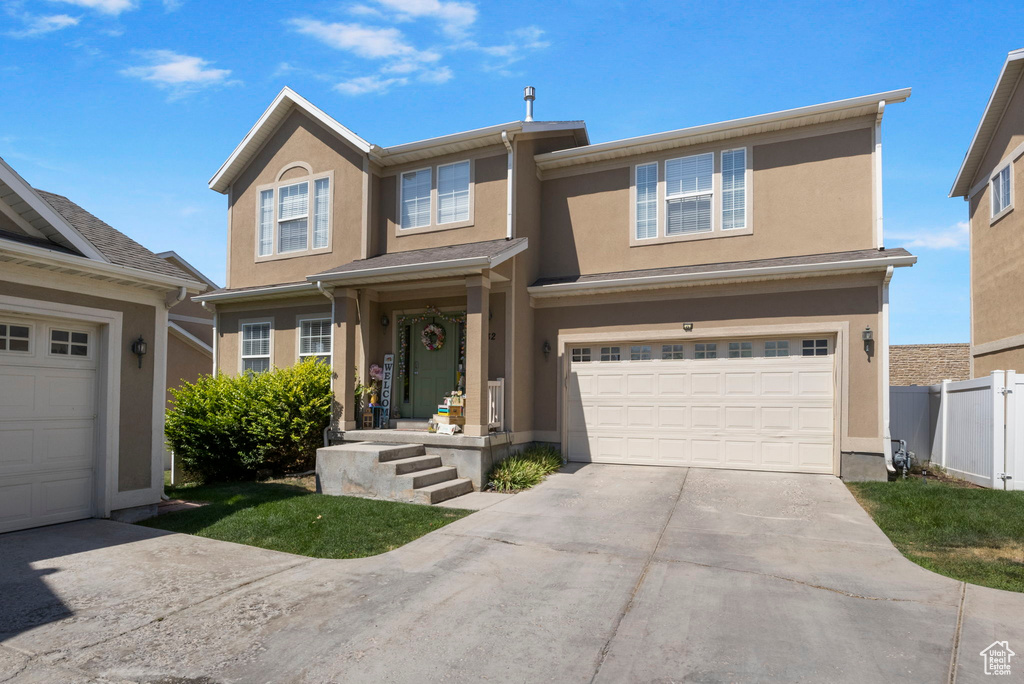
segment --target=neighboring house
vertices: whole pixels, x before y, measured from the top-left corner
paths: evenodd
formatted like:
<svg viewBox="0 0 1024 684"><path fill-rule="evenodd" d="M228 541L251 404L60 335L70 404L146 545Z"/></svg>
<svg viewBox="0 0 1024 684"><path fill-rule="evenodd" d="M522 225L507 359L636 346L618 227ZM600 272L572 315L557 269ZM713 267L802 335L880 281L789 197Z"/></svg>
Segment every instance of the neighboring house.
<svg viewBox="0 0 1024 684"><path fill-rule="evenodd" d="M164 260L62 196L34 189L0 158L0 448L0 532L94 516L127 518L143 516L155 509L163 490L163 437L168 307L207 288L203 283ZM142 338L146 353L137 357L132 345Z"/></svg>
<svg viewBox="0 0 1024 684"><path fill-rule="evenodd" d="M193 383L202 375L212 373L213 315L198 303L185 299L172 307L168 315L167 388L167 407L171 408L172 400L171 389L178 388L185 382ZM217 285L174 251L165 251L156 255L205 284L211 290L219 289ZM164 469L169 470L173 464L170 450L165 450Z"/></svg>
<svg viewBox="0 0 1024 684"><path fill-rule="evenodd" d="M527 119L389 147L371 144L286 87L211 179L209 187L227 196L229 209L227 286L196 298L217 309L215 353L219 370L232 374L289 365L315 355L335 369L335 440L384 440L386 431L361 432L352 389L387 352L397 354L392 409L404 419L429 419L446 392L461 384L467 393L465 434L449 444L556 443L570 461L755 469L882 478L886 476L888 384L888 286L894 269L917 260L904 249L883 249L880 123L885 106L907 100L909 89L593 145L583 122ZM437 436L405 432L399 440L435 444ZM438 350L433 336L423 332L433 323L447 338Z"/></svg>
<svg viewBox="0 0 1024 684"><path fill-rule="evenodd" d="M970 379L970 344L949 343L951 344L926 344L890 345L890 362L889 381L891 386L928 386L939 383L946 379L957 381Z"/></svg>
<svg viewBox="0 0 1024 684"><path fill-rule="evenodd" d="M1015 205L1024 190L1024 86L1021 82L1024 71L1024 48L1008 54L950 193L950 197L962 197L969 202L971 279L971 352L973 377L988 375L994 370L1024 370L1024 299L1021 295L1024 278L1024 214Z"/></svg>

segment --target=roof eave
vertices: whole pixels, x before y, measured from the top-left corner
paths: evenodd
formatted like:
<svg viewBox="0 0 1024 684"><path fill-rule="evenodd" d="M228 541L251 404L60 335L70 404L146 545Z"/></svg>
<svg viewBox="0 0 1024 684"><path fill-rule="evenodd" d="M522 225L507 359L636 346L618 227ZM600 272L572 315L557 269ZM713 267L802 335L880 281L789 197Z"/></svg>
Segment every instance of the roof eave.
<svg viewBox="0 0 1024 684"><path fill-rule="evenodd" d="M633 290L657 289L743 281L795 277L812 277L816 275L833 275L879 271L883 272L889 267L910 267L918 260L915 255L887 257L826 263L760 267L745 269L729 269L696 273L643 276L595 281L551 284L527 287L531 298L541 298L604 293Z"/></svg>
<svg viewBox="0 0 1024 684"><path fill-rule="evenodd" d="M994 101L1002 88L1012 88L1021 77L1024 70L1024 47L1008 53L971 141L949 193L949 197L967 197L970 193L972 180L976 175L981 159L972 157L976 153L982 155L991 141L991 135L1001 119L1005 110L1001 110L998 115L991 111ZM991 130L982 144L981 138L984 130L990 126ZM1013 80L1012 85L1004 82L1008 80ZM1008 71L1012 79L1007 79Z"/></svg>
<svg viewBox="0 0 1024 684"><path fill-rule="evenodd" d="M317 292L315 284L310 282L294 283L286 285L270 286L241 291L232 291L195 296L191 299L196 302L208 302L213 303L241 301L294 296Z"/></svg>

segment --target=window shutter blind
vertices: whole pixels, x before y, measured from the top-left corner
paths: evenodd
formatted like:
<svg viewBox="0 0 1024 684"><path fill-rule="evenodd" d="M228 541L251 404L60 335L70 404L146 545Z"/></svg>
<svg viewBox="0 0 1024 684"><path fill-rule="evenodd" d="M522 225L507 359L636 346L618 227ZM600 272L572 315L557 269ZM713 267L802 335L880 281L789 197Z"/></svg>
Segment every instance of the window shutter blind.
<svg viewBox="0 0 1024 684"><path fill-rule="evenodd" d="M713 165L714 153L708 153L666 161L666 196L702 192L711 192L712 188Z"/></svg>
<svg viewBox="0 0 1024 684"><path fill-rule="evenodd" d="M314 225L313 248L323 248L328 246L329 217L329 178L323 178L315 180L314 187Z"/></svg>
<svg viewBox="0 0 1024 684"><path fill-rule="evenodd" d="M429 226L431 218L430 198L431 178L431 169L426 169L402 174L402 205L401 228L415 228Z"/></svg>
<svg viewBox="0 0 1024 684"><path fill-rule="evenodd" d="M266 256L271 254L273 245L273 206L274 202L273 197L274 193L273 190L265 190L260 193L260 216L258 236L258 252L259 256Z"/></svg>
<svg viewBox="0 0 1024 684"><path fill-rule="evenodd" d="M438 167L438 223L446 223L458 221L464 221L469 219L469 197L470 165L468 161Z"/></svg>
<svg viewBox="0 0 1024 684"><path fill-rule="evenodd" d="M657 163L652 163L636 167L636 235L637 239L657 238Z"/></svg>
<svg viewBox="0 0 1024 684"><path fill-rule="evenodd" d="M308 183L304 182L293 185L284 186L279 189L279 220L285 220L300 217L304 217L308 215Z"/></svg>
<svg viewBox="0 0 1024 684"><path fill-rule="evenodd" d="M722 153L722 229L744 228L746 224L745 217L745 149L726 151Z"/></svg>

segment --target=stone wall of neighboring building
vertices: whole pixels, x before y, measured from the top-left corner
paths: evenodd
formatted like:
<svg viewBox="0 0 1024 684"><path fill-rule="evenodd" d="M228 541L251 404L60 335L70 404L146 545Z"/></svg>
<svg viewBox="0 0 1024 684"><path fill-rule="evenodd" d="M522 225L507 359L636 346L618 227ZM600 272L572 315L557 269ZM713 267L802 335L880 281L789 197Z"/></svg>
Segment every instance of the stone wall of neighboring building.
<svg viewBox="0 0 1024 684"><path fill-rule="evenodd" d="M929 385L940 383L943 379L958 380L970 379L970 345L965 343L945 344L890 345L890 384L894 386Z"/></svg>

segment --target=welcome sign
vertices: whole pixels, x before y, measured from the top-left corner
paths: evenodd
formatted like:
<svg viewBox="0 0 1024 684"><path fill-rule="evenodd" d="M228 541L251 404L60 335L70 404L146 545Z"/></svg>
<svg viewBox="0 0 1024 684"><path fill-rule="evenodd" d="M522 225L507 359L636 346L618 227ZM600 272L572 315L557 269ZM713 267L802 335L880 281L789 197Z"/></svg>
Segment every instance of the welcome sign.
<svg viewBox="0 0 1024 684"><path fill-rule="evenodd" d="M392 353L384 354L382 388L380 402L386 421L390 416L390 408L395 355Z"/></svg>

